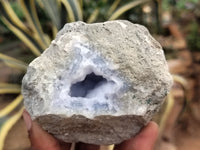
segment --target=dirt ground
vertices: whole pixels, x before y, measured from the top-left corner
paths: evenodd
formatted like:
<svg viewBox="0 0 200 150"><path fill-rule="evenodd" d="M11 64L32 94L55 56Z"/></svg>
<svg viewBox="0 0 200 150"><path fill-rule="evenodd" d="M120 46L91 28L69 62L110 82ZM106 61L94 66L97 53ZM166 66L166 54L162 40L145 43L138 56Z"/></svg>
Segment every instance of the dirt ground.
<svg viewBox="0 0 200 150"><path fill-rule="evenodd" d="M4 150L29 150L30 148L30 143L28 139L28 133L27 133L23 119L21 118L10 131L6 139L5 143Z"/></svg>
<svg viewBox="0 0 200 150"><path fill-rule="evenodd" d="M197 122L191 119L192 120L189 120L187 125L182 124L182 125L180 124L181 127L180 128L176 128L175 131L175 138L174 136L175 143L178 148L178 150L199 150L200 148L200 123Z"/></svg>

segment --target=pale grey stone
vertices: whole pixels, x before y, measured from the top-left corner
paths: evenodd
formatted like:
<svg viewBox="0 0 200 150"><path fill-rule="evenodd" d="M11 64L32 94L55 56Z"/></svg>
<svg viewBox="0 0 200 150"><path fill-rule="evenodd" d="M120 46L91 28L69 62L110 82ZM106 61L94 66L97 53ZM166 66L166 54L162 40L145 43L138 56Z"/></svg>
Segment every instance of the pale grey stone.
<svg viewBox="0 0 200 150"><path fill-rule="evenodd" d="M172 84L172 78L168 71L168 68L163 51L159 43L150 35L148 30L143 26L125 21L120 20L116 21L110 21L103 23L88 24L81 22L77 22L66 24L42 55L31 62L25 75L22 82L22 92L24 96L24 103L27 110L33 119L37 120L42 127L57 138L66 142L82 142L96 144L115 144L123 141L138 133L142 127L150 121L154 113L157 112L170 89Z"/></svg>

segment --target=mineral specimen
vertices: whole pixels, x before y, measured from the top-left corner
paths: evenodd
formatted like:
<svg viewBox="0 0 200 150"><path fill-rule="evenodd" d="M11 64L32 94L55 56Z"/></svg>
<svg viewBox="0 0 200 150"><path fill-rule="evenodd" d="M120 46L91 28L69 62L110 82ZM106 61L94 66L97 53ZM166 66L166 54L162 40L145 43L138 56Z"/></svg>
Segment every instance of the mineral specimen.
<svg viewBox="0 0 200 150"><path fill-rule="evenodd" d="M123 141L138 133L142 127L150 121L153 115L160 107L172 84L172 78L168 71L168 67L165 59L163 51L159 43L153 39L146 28L140 25L131 23L127 21L117 20L119 21L110 21L102 23L88 24L81 22L77 22L66 24L42 55L31 62L25 75L22 82L22 92L24 96L24 103L27 110L33 119L38 121L42 128L52 134L57 138L66 142L82 142L96 144L115 144Z"/></svg>

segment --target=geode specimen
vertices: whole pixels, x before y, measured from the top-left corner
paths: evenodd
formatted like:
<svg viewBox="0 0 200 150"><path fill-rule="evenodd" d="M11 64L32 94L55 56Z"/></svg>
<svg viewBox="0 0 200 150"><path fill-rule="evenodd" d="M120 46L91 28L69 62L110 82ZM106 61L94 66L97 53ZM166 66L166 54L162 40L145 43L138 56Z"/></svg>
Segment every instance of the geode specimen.
<svg viewBox="0 0 200 150"><path fill-rule="evenodd" d="M66 24L42 55L31 62L25 75L22 82L22 90L25 106L32 118L37 120L42 127L44 129L59 139L68 142L82 142L96 144L115 144L127 139L139 132L141 128L151 120L152 116L160 107L172 84L172 78L168 71L167 65L162 48L158 42L154 40L145 27L125 21L117 20L119 21L110 21L102 23L88 24L81 22L77 22Z"/></svg>

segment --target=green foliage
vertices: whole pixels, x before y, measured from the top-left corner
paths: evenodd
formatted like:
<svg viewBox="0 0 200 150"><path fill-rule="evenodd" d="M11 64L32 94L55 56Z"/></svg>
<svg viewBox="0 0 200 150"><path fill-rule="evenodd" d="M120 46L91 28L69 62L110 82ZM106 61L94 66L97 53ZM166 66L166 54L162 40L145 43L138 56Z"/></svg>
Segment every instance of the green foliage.
<svg viewBox="0 0 200 150"><path fill-rule="evenodd" d="M183 9L187 8L187 5L194 5L198 3L200 1L198 0L180 0L178 1L177 2L177 8L179 9Z"/></svg>
<svg viewBox="0 0 200 150"><path fill-rule="evenodd" d="M49 18L50 26L54 38L59 29L67 22L71 22L80 20L84 20L89 23L102 21L109 20L113 20L118 18L126 12L131 9L143 3L150 1L151 0L128 0L126 4L124 1L118 0L110 1L104 0L96 2L92 1L84 0L43 0L39 1L31 0L20 0L16 5L15 3L15 8L21 8L21 13L22 11L24 16L23 22L21 19L12 8L8 0L3 0L5 1L1 1L0 10L3 15L1 15L2 20L11 31L27 45L32 52L38 57L42 51L46 49L53 37L48 34L50 33L45 33L42 26L37 13L38 8L36 6L40 6L42 10L44 10Z"/></svg>
<svg viewBox="0 0 200 150"><path fill-rule="evenodd" d="M191 31L187 38L188 46L192 51L200 51L200 33L199 28L200 30L200 25L198 23L194 22L195 23L191 24Z"/></svg>
<svg viewBox="0 0 200 150"><path fill-rule="evenodd" d="M6 25L4 25L2 20L0 16L0 32L1 34L8 33L9 33L9 30Z"/></svg>
<svg viewBox="0 0 200 150"><path fill-rule="evenodd" d="M11 1L10 3L11 7L19 18L22 19L24 18L24 15L20 7L21 6L19 6L17 1Z"/></svg>
<svg viewBox="0 0 200 150"><path fill-rule="evenodd" d="M168 10L172 8L170 7L173 7L180 10L181 9L182 10L188 8L187 6L190 5L195 5L200 1L198 0L163 0L162 3L162 7L164 10Z"/></svg>

